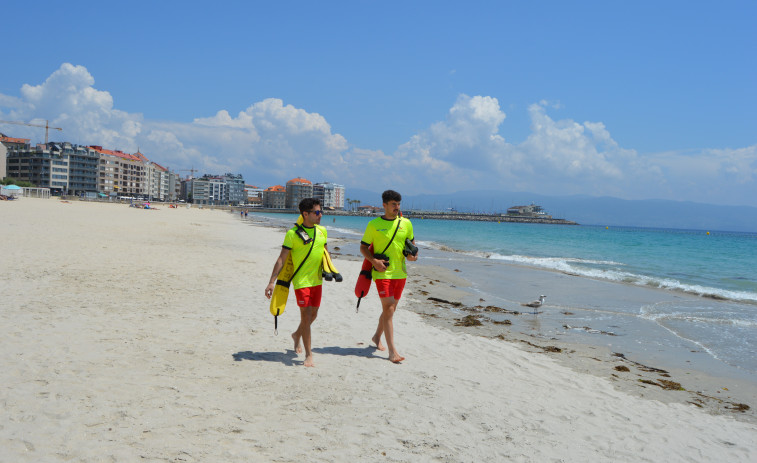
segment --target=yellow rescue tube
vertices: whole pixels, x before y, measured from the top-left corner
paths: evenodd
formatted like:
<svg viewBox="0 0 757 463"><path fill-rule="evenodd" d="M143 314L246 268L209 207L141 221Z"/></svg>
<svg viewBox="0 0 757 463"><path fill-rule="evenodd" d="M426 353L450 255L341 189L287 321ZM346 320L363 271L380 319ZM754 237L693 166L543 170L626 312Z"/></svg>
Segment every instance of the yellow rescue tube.
<svg viewBox="0 0 757 463"><path fill-rule="evenodd" d="M277 316L283 314L285 309L289 292L291 280L294 272L294 268L292 258L290 253L284 266L278 275L275 287L270 302L270 311L272 315Z"/></svg>
<svg viewBox="0 0 757 463"><path fill-rule="evenodd" d="M332 279L338 282L344 281L342 276L335 267L331 259L329 252L325 248L322 259L323 277L328 281L332 281Z"/></svg>
<svg viewBox="0 0 757 463"><path fill-rule="evenodd" d="M292 254L290 253L284 266L277 276L276 284L270 302L270 311L272 315L276 317L284 313L288 297L291 282L294 271L294 268L292 258ZM303 223L303 219L302 215L299 215L296 222L299 226Z"/></svg>

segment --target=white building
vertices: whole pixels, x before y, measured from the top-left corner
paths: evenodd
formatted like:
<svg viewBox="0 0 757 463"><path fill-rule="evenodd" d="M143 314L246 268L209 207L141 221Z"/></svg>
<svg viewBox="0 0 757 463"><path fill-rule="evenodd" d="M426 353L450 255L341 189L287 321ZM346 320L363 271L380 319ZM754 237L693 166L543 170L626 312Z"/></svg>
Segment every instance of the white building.
<svg viewBox="0 0 757 463"><path fill-rule="evenodd" d="M344 209L345 191L345 187L342 185L329 182L324 183L316 183L313 187L313 196L320 200L323 208Z"/></svg>
<svg viewBox="0 0 757 463"><path fill-rule="evenodd" d="M247 198L247 203L248 205L260 207L263 203L263 193L264 189L256 186L250 185L245 185L245 190Z"/></svg>

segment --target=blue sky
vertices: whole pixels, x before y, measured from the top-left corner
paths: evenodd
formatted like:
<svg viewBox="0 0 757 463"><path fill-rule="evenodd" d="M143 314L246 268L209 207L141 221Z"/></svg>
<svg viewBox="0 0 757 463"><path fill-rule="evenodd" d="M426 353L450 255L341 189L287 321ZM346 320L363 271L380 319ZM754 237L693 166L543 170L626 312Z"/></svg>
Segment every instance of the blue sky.
<svg viewBox="0 0 757 463"><path fill-rule="evenodd" d="M0 120L45 121L65 129L52 138L132 152L139 148L149 159L174 169L198 169L203 173L241 172L249 183L264 187L283 183L296 176L380 191L389 186L409 194L492 189L562 195L581 194L636 199L654 198L757 206L757 2L608 2L400 1L270 2L96 2L10 1L3 5L4 69L0 82ZM45 136L40 130L0 124L0 132L41 142Z"/></svg>

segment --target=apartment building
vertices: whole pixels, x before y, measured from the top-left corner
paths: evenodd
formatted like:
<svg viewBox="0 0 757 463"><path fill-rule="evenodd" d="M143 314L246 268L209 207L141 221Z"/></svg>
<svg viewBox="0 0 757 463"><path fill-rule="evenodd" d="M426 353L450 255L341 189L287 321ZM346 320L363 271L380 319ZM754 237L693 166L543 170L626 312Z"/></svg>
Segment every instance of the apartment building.
<svg viewBox="0 0 757 463"><path fill-rule="evenodd" d="M305 198L313 197L313 186L312 182L306 179L300 177L289 180L286 184L286 208L291 209L297 209L301 200Z"/></svg>
<svg viewBox="0 0 757 463"><path fill-rule="evenodd" d="M99 166L98 187L99 191L107 195L113 193L117 196L121 196L147 199L147 169L144 162L149 162L143 154L138 152L133 154L126 153L120 150L109 150L97 145L91 145L90 148L99 154Z"/></svg>
<svg viewBox="0 0 757 463"><path fill-rule="evenodd" d="M60 145L51 142L47 144L38 144L33 148L26 144L20 149L7 150L7 176L18 180L27 181L40 188L49 188L53 194L68 194L69 188L69 153L65 152Z"/></svg>
<svg viewBox="0 0 757 463"><path fill-rule="evenodd" d="M264 189L253 185L245 185L245 189L247 200L247 204L256 207L262 206L263 202L263 193Z"/></svg>
<svg viewBox="0 0 757 463"><path fill-rule="evenodd" d="M146 162L147 195L149 200L170 201L178 199L177 188L178 175L169 171L168 169L154 162Z"/></svg>
<svg viewBox="0 0 757 463"><path fill-rule="evenodd" d="M0 153L1 157L0 178L9 177L29 182L39 187L50 188L52 194L85 195L118 196L169 201L178 199L180 189L179 176L164 167L147 159L139 150L135 153L131 154L118 150L109 150L97 145L84 146L65 142L52 142L31 147L28 139L13 138L0 134ZM243 180L241 186L234 189L243 192L236 195L244 199Z"/></svg>
<svg viewBox="0 0 757 463"><path fill-rule="evenodd" d="M228 204L235 205L245 204L247 201L247 194L245 190L245 182L243 177L241 174L233 175L227 172L224 176L227 186L227 195Z"/></svg>
<svg viewBox="0 0 757 463"><path fill-rule="evenodd" d="M0 179L7 177L7 154L9 150L29 149L30 139L26 139L9 137L2 133L0 133Z"/></svg>
<svg viewBox="0 0 757 463"><path fill-rule="evenodd" d="M285 187L280 185L277 185L266 188L263 192L262 197L263 207L275 209L285 209L286 207L287 192Z"/></svg>
<svg viewBox="0 0 757 463"><path fill-rule="evenodd" d="M98 177L99 153L87 147L64 142L59 145L69 161L68 168L68 194L81 196L89 193L94 195L98 190Z"/></svg>
<svg viewBox="0 0 757 463"><path fill-rule="evenodd" d="M325 209L337 209L339 210L344 209L345 191L345 187L343 185L327 182L325 183L317 183L313 185L313 196L321 201L322 207Z"/></svg>
<svg viewBox="0 0 757 463"><path fill-rule="evenodd" d="M168 195L169 193L168 201L176 201L183 196L181 196L182 186L182 182L180 177L177 173L169 171L168 174Z"/></svg>
<svg viewBox="0 0 757 463"><path fill-rule="evenodd" d="M244 188L244 178L240 175L233 175L228 173L222 176L214 176L206 175L201 178L191 180L191 184L192 202L196 204L211 205L237 205L246 203L246 194Z"/></svg>

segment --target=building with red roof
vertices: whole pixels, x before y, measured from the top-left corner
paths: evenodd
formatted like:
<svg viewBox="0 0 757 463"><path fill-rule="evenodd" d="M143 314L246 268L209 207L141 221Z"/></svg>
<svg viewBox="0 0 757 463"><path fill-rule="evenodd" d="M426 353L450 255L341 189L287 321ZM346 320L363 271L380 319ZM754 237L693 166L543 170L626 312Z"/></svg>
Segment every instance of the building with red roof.
<svg viewBox="0 0 757 463"><path fill-rule="evenodd" d="M118 196L148 198L147 169L145 162L146 158L139 152L139 156L127 153L120 150L109 150L97 145L90 145L91 148L100 154L100 168L101 173L98 184L99 191L107 195L114 193Z"/></svg>
<svg viewBox="0 0 757 463"><path fill-rule="evenodd" d="M263 207L277 209L286 209L286 187L279 185L275 185L265 189L262 194L262 201Z"/></svg>
<svg viewBox="0 0 757 463"><path fill-rule="evenodd" d="M305 198L313 197L313 186L312 181L299 177L289 180L286 184L286 208L291 209L297 209L301 200Z"/></svg>
<svg viewBox="0 0 757 463"><path fill-rule="evenodd" d="M29 148L30 139L17 138L9 137L4 134L0 133L0 180L7 176L6 166L7 168L7 155L8 151Z"/></svg>

